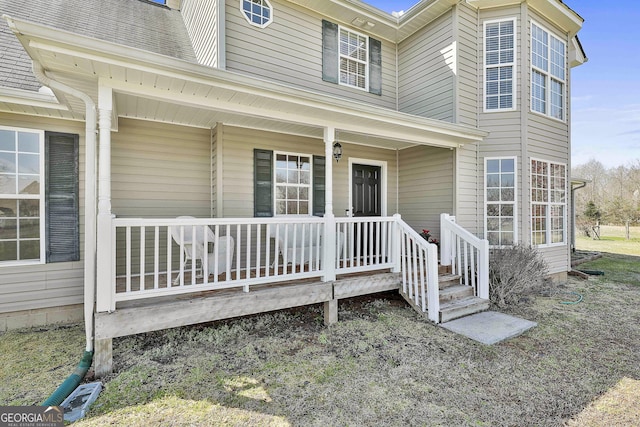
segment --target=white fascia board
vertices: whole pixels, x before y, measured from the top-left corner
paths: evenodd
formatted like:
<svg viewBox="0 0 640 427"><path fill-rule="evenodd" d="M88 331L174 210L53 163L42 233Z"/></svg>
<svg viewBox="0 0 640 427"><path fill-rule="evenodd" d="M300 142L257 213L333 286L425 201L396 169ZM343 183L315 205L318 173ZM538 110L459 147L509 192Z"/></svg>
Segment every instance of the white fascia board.
<svg viewBox="0 0 640 427"><path fill-rule="evenodd" d="M570 40L569 55L569 63L572 68L583 64L588 61L584 51L576 35Z"/></svg>
<svg viewBox="0 0 640 427"><path fill-rule="evenodd" d="M67 106L60 104L54 95L25 90L12 88L0 87L0 102L5 102L14 104L25 105L50 109L69 111L68 110Z"/></svg>
<svg viewBox="0 0 640 427"><path fill-rule="evenodd" d="M10 26L20 39L30 55L39 56L39 50L68 55L99 63L107 64L191 82L205 86L231 90L272 100L328 112L342 114L351 119L344 125L356 132L370 133L374 130L378 134L391 138L393 134L411 141L415 138L421 139L418 133L424 132L440 140L448 140L447 146L482 141L489 133L470 126L460 125L412 115L371 105L263 80L205 66L137 49L54 29L41 25L5 16ZM315 122L320 126L332 125L318 118L305 117L303 122L301 118L295 118L296 122L302 123ZM388 125L399 126L404 130L392 133L384 130ZM372 130L357 123L379 123ZM124 90L123 86L112 81L114 89ZM242 106L241 112L247 112L247 106ZM272 118L276 112L269 110ZM181 97L180 103L188 97ZM356 123L348 124L355 119Z"/></svg>
<svg viewBox="0 0 640 427"><path fill-rule="evenodd" d="M581 28L584 21L583 18L565 4L558 0L528 0L527 3L531 8L539 12L541 15L557 25L571 36L575 35ZM519 5L523 1L519 0L465 0L467 4L478 9L486 9L500 7Z"/></svg>

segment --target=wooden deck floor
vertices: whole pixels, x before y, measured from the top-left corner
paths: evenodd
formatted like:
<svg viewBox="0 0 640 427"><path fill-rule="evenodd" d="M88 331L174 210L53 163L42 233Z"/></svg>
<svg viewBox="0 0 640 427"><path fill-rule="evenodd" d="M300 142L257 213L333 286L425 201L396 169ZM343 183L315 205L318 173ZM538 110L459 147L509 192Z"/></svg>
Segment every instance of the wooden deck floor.
<svg viewBox="0 0 640 427"><path fill-rule="evenodd" d="M400 273L390 273L388 269L372 272L347 274L338 276L335 282L323 282L316 278L272 283L251 286L250 292L244 292L242 287L210 290L185 294L119 302L114 312L96 313L96 339L104 339L193 324L300 306L327 302L362 295L398 289L400 284Z"/></svg>

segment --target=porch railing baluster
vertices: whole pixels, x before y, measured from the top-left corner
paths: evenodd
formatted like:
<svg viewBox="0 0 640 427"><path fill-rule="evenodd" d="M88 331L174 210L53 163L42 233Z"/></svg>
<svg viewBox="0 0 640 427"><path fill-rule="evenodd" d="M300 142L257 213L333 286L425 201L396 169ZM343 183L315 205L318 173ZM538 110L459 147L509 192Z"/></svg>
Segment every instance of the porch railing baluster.
<svg viewBox="0 0 640 427"><path fill-rule="evenodd" d="M395 263L398 256L392 256L393 230L397 230L395 217L383 217L335 218L335 246L329 252L333 258L325 259L325 223L323 218L306 217L302 218L251 218L237 219L215 218L206 219L192 218L154 219L114 218L113 226L114 251L112 255L114 272L112 298L116 302L168 295L238 287L249 292L251 286L304 278L322 278L326 273L325 268L330 268L341 274L397 268ZM212 231L213 237L205 232L208 226Z"/></svg>

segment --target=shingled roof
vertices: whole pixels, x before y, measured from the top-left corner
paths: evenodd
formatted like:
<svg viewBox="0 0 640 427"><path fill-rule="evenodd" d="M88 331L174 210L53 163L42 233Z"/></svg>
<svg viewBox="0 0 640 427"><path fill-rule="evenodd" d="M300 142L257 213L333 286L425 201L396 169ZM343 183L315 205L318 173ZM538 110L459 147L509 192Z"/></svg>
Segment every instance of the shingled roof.
<svg viewBox="0 0 640 427"><path fill-rule="evenodd" d="M187 31L179 11L145 0L0 0L0 13L87 36L193 62L197 62ZM0 86L18 89L38 90L41 86L31 72L31 61L21 45L4 20L0 20Z"/></svg>

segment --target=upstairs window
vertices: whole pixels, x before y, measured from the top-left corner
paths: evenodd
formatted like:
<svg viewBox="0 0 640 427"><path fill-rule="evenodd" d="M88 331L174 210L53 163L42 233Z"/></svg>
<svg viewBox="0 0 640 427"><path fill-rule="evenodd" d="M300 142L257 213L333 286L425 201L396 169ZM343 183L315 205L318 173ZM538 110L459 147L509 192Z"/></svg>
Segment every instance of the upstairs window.
<svg viewBox="0 0 640 427"><path fill-rule="evenodd" d="M566 46L564 42L550 33L540 26L532 22L531 31L531 62L532 66L531 77L531 110L561 120L565 121L565 94L566 72Z"/></svg>
<svg viewBox="0 0 640 427"><path fill-rule="evenodd" d="M380 41L323 19L322 24L322 79L327 82L343 85L366 91L376 95L382 95L382 45Z"/></svg>
<svg viewBox="0 0 640 427"><path fill-rule="evenodd" d="M273 10L272 6L268 0L240 0L240 8L246 20L252 25L262 28L264 28L272 22L273 18Z"/></svg>
<svg viewBox="0 0 640 427"><path fill-rule="evenodd" d="M367 82L368 76L368 37L340 27L339 45L340 61L340 83L362 89L368 88Z"/></svg>
<svg viewBox="0 0 640 427"><path fill-rule="evenodd" d="M484 23L484 60L485 94L484 111L490 111L511 110L515 109L515 67L516 63L515 32L516 22L513 18L499 21L489 21Z"/></svg>

